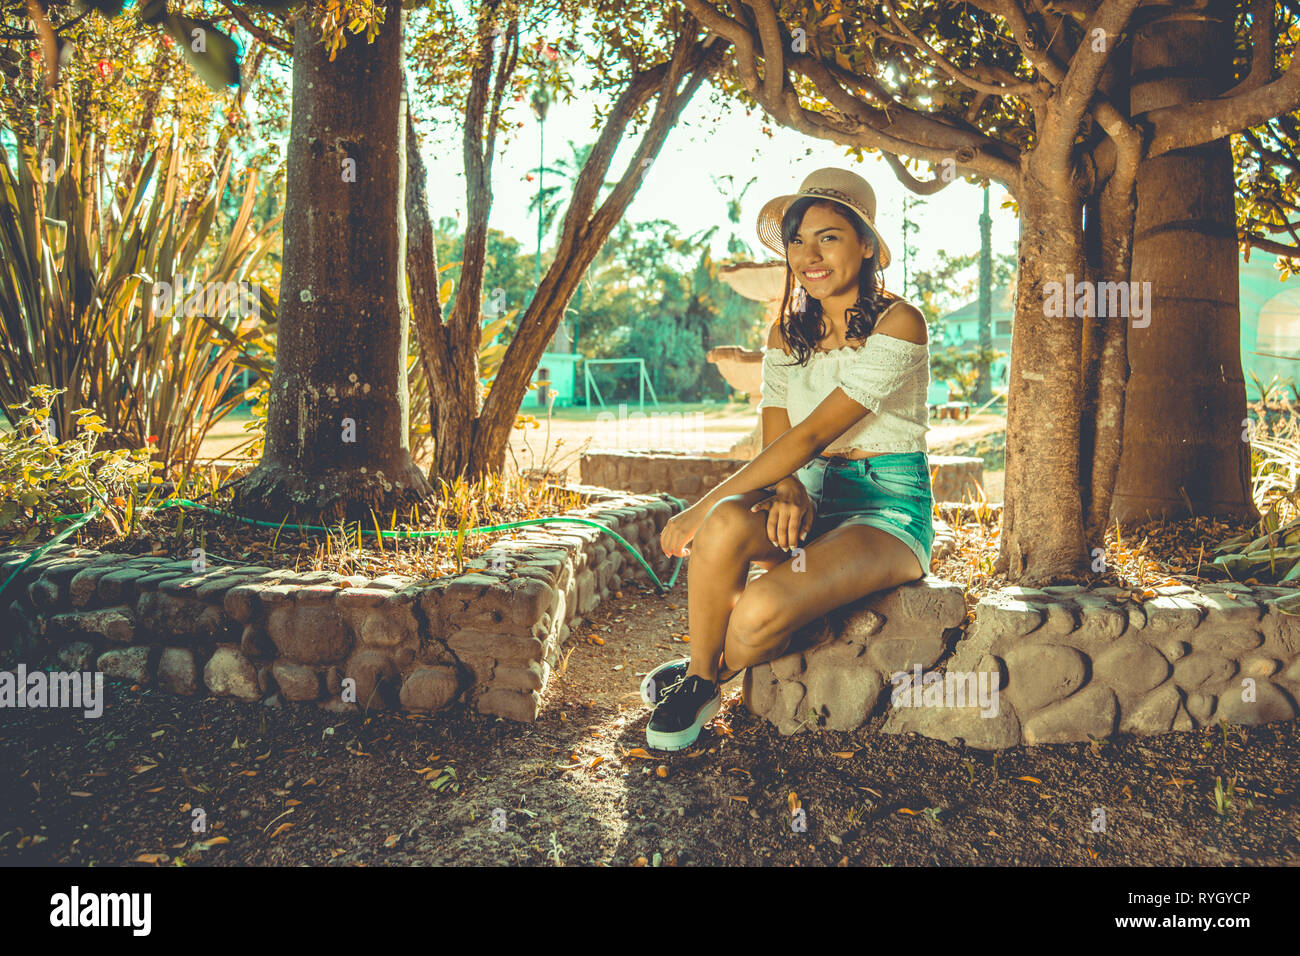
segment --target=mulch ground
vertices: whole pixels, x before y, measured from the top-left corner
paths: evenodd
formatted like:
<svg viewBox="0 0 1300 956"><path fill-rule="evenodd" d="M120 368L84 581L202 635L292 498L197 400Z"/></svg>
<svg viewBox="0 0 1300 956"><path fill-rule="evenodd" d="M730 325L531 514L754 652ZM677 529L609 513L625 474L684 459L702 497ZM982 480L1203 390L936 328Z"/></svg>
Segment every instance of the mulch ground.
<svg viewBox="0 0 1300 956"><path fill-rule="evenodd" d="M671 593L629 585L576 631L545 695L543 715L534 726L460 712L427 717L379 713L347 718L304 707L192 700L107 684L110 700L98 720L58 711L0 710L0 863L98 865L394 864L657 865L1289 865L1300 861L1300 731L1294 721L1252 728L1220 726L1203 731L985 752L918 737L879 734L881 719L853 733L813 731L786 737L742 707L739 678L724 690L724 707L691 750L671 755L645 748L649 712L636 692L643 673L664 660L688 654L685 567ZM1210 546L1243 527L1204 518L1124 531L1107 542L1105 571L1077 582L1125 586L1132 600L1145 600L1154 584L1224 578L1208 566ZM997 545L996 519L970 508L944 514L957 530L959 549L931 573L967 585L969 602L1007 583L990 572ZM146 530L132 549L155 548L187 556L191 542ZM195 810L202 810L207 829L194 832Z"/></svg>
<svg viewBox="0 0 1300 956"><path fill-rule="evenodd" d="M1300 772L1300 736L1295 722L990 752L965 749L920 737L877 734L873 725L852 733L808 732L786 737L742 707L738 680L728 687L723 709L692 750L674 754L647 751L643 732L650 710L636 697L641 672L684 647L670 636L684 626L676 601L637 588L624 591L624 609L597 611L592 625L605 644L578 639L563 671L548 687L544 716L532 727L465 713L428 718L383 714L343 718L320 711L180 698L114 687L103 717L91 720L61 712L4 711L0 719L0 862L29 864L244 865L522 864L527 865L1216 865L1300 863L1300 817L1295 794ZM206 832L192 832L195 808L205 811Z"/></svg>

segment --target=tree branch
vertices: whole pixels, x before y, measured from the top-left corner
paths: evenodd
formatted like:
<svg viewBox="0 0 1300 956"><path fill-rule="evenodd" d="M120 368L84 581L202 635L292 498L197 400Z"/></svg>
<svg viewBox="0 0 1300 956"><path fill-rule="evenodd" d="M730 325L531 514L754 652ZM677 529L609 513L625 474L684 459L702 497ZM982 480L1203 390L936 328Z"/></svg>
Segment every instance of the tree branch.
<svg viewBox="0 0 1300 956"><path fill-rule="evenodd" d="M1200 145L1234 134L1300 108L1300 56L1295 56L1281 78L1244 93L1153 110L1142 117L1151 130L1150 145L1145 158L1149 159L1174 150Z"/></svg>
<svg viewBox="0 0 1300 956"><path fill-rule="evenodd" d="M220 4L228 10L236 21L253 36L268 46L291 55L293 51L293 44L291 39L286 40L256 25L247 14L228 0L217 0Z"/></svg>
<svg viewBox="0 0 1300 956"><path fill-rule="evenodd" d="M900 30L912 45L924 50L934 63L951 77L977 92L1002 96L1033 96L1037 92L1032 84L1022 81L1012 85L984 83L962 71L906 26L898 16L891 0L883 0L883 4L895 28Z"/></svg>

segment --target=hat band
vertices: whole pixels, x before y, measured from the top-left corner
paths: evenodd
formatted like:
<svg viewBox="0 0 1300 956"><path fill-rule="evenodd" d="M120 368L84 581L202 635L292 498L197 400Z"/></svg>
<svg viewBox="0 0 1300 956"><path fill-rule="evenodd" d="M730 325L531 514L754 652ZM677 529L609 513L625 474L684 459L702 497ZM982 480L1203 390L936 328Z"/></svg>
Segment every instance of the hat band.
<svg viewBox="0 0 1300 956"><path fill-rule="evenodd" d="M861 207L856 199L838 190L826 187L810 187L800 191L803 193L813 195L823 195L837 200L843 202L856 210L860 210Z"/></svg>

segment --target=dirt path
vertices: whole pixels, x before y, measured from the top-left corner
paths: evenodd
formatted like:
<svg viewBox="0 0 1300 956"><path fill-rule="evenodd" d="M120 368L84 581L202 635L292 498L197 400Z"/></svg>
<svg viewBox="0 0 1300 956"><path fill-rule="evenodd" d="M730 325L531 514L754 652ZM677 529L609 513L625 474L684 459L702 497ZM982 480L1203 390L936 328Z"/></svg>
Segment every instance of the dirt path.
<svg viewBox="0 0 1300 956"><path fill-rule="evenodd" d="M674 590L662 598L639 586L606 603L571 641L567 663L548 687L542 719L529 726L474 715L338 717L310 707L277 709L114 689L99 720L50 711L0 710L0 863L118 864L142 858L164 865L313 864L655 865L751 865L1005 864L1010 865L1219 865L1300 863L1300 821L1295 792L1300 773L1300 733L1295 722L1076 745L1017 748L994 755L916 737L816 731L783 737L739 703L739 678L726 691L723 709L690 752L638 756L650 710L636 696L642 672L662 660L685 655L685 569ZM1216 812L1215 779L1234 786L1231 806ZM190 832L195 807L206 811L207 832ZM1106 832L1091 829L1099 806L1106 812ZM792 827L795 799L807 830Z"/></svg>

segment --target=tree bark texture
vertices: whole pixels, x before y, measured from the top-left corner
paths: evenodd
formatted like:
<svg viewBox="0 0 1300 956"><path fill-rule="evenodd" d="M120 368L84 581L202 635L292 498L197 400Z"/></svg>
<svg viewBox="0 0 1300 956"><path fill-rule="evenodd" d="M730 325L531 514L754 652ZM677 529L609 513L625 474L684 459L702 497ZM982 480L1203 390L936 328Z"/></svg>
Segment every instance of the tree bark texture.
<svg viewBox="0 0 1300 956"><path fill-rule="evenodd" d="M1080 217L1082 202L1065 173L1041 168L1050 165L1037 153L1030 153L1020 199L1021 231L1015 319L1016 343L1010 357L1006 454L1006 494L1002 517L1001 550L994 569L1027 587L1050 583L1059 575L1080 572L1086 567L1083 528L1083 506L1079 492L1081 407L1079 393L1083 319L1047 315L1048 283L1066 283L1068 274L1081 279L1085 268Z"/></svg>
<svg viewBox="0 0 1300 956"><path fill-rule="evenodd" d="M402 114L402 11L394 0L373 44L352 36L332 61L308 23L295 30L292 117L288 153L284 252L275 369L271 384L266 444L261 463L240 485L237 505L245 514L357 519L403 511L432 492L409 454L406 363L409 308L404 277L405 118Z"/></svg>
<svg viewBox="0 0 1300 956"><path fill-rule="evenodd" d="M1239 284L1233 172L1227 137L1202 146L1172 151L1139 165L1131 279L1151 285L1150 326L1129 329L1127 347L1131 373L1127 388L1122 456L1111 511L1112 519L1128 522L1209 514L1238 518L1259 518L1250 493L1250 446L1240 438L1247 408L1240 356ZM1231 86L1232 4L1224 0L1199 0L1189 16L1189 4L1150 3L1138 11L1133 36L1132 109L1136 117L1157 109L1213 98Z"/></svg>

